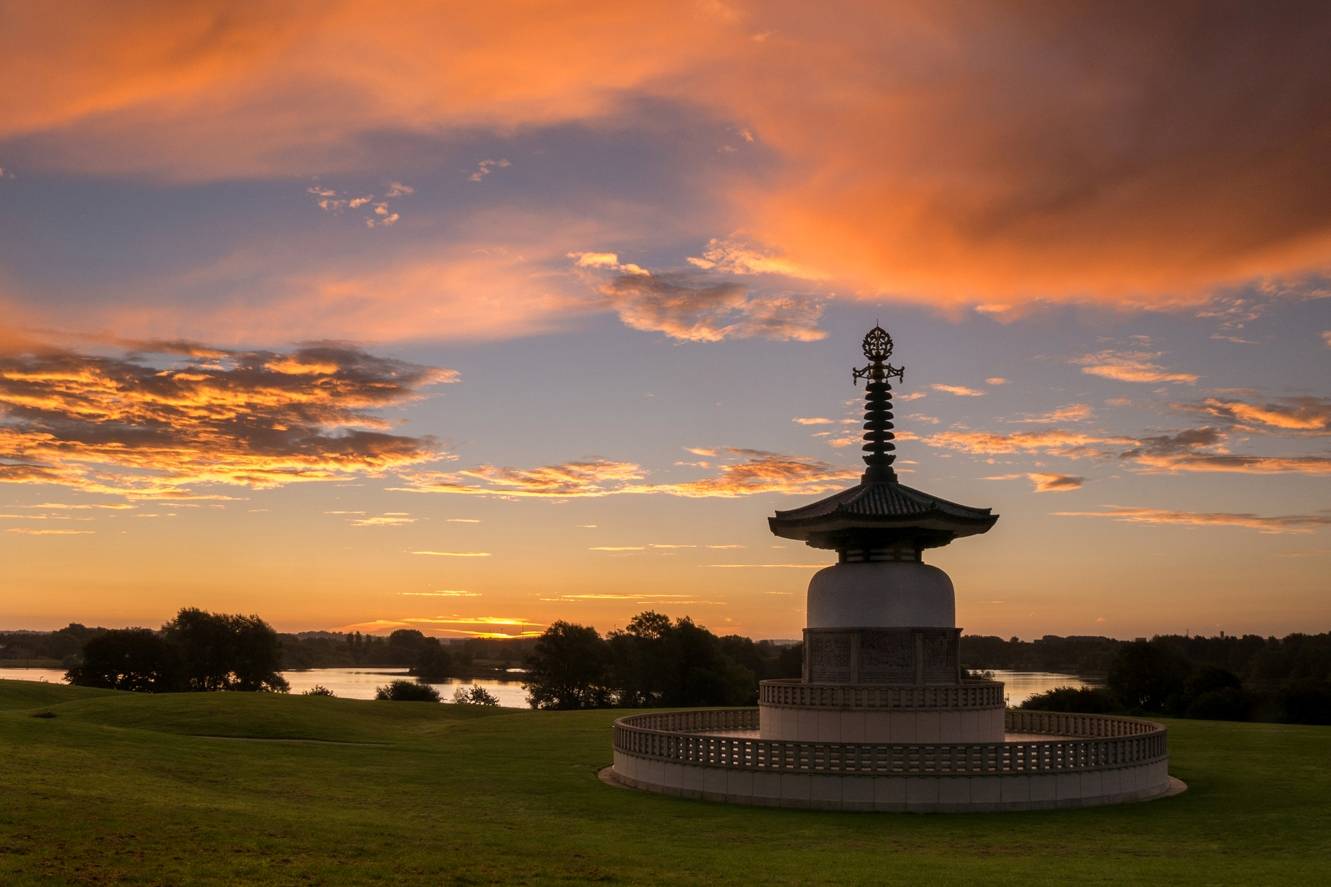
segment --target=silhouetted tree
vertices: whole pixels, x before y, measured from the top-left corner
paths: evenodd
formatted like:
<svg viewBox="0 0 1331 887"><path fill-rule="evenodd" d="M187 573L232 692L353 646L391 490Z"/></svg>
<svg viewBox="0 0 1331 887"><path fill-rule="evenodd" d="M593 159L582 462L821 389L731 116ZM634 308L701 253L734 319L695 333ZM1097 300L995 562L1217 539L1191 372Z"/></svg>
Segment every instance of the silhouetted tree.
<svg viewBox="0 0 1331 887"><path fill-rule="evenodd" d="M1083 688L1059 687L1030 697L1021 704L1020 708L1041 711L1061 712L1110 713L1121 711L1121 707L1115 697L1102 688Z"/></svg>
<svg viewBox="0 0 1331 887"><path fill-rule="evenodd" d="M406 680L396 680L387 685L377 688L375 700L440 702L440 695L436 689L428 685Z"/></svg>
<svg viewBox="0 0 1331 887"><path fill-rule="evenodd" d="M528 674L524 683L531 707L545 709L570 709L603 707L610 704L613 697L608 684L610 657L609 646L592 627L577 625L561 620L550 625L540 637L528 662Z"/></svg>
<svg viewBox="0 0 1331 887"><path fill-rule="evenodd" d="M453 700L455 704L499 707L499 700L482 687L478 685L471 685L466 687L458 687L453 694Z"/></svg>
<svg viewBox="0 0 1331 887"><path fill-rule="evenodd" d="M420 648L415 657L414 663L409 672L420 680L428 682L440 682L446 680L451 674L452 661L450 653L434 638L426 638L427 643Z"/></svg>
<svg viewBox="0 0 1331 887"><path fill-rule="evenodd" d="M193 690L227 690L287 692L288 685L278 672L280 665L280 645L276 632L258 616L231 615L210 613L194 608L183 608L174 619L163 626L164 639L179 653L185 688Z"/></svg>
<svg viewBox="0 0 1331 887"><path fill-rule="evenodd" d="M330 689L320 684L317 684L312 687L302 692L302 696L335 697L335 693Z"/></svg>
<svg viewBox="0 0 1331 887"><path fill-rule="evenodd" d="M91 638L84 644L81 663L68 670L66 680L76 685L146 692L168 692L180 689L182 684L180 659L175 649L156 633L146 629L109 630Z"/></svg>
<svg viewBox="0 0 1331 887"><path fill-rule="evenodd" d="M1107 682L1109 688L1128 709L1157 713L1169 713L1179 708L1191 666L1187 660L1164 645L1145 641L1140 641L1122 646L1109 671Z"/></svg>

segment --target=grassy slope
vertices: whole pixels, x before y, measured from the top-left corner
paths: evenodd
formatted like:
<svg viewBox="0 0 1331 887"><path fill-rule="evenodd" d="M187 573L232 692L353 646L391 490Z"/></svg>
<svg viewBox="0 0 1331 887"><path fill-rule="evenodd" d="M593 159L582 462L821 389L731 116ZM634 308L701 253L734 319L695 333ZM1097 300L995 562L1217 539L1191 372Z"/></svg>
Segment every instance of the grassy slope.
<svg viewBox="0 0 1331 887"><path fill-rule="evenodd" d="M1174 772L1191 785L1186 795L1154 803L1072 812L936 816L844 814L729 807L642 794L602 785L594 775L608 760L610 712L548 713L482 710L456 706L230 694L142 696L0 681L0 884L83 882L476 883L496 882L809 883L1128 883L1326 883L1331 874L1331 728L1180 722L1170 724Z"/></svg>

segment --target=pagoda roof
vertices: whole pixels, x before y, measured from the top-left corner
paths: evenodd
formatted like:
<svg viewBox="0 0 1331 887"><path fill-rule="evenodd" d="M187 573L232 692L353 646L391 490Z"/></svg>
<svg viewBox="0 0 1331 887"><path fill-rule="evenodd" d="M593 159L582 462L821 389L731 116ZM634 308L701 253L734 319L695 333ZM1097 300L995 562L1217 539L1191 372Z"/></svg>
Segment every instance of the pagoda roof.
<svg viewBox="0 0 1331 887"><path fill-rule="evenodd" d="M867 480L860 484L800 508L778 512L768 520L771 531L777 536L806 542L817 547L837 547L834 543L837 538L860 537L878 537L884 541L915 538L927 541L928 548L944 544L955 538L984 533L994 525L998 518L989 508L977 508L952 502L899 483L894 479Z"/></svg>

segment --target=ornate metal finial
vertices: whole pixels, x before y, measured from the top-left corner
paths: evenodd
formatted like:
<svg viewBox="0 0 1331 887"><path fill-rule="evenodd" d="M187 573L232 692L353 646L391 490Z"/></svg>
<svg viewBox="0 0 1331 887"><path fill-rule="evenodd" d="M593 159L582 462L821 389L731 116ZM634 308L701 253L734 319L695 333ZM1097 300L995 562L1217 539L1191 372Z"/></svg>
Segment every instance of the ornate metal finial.
<svg viewBox="0 0 1331 887"><path fill-rule="evenodd" d="M864 481L891 481L897 479L892 465L895 460L890 378L904 380L904 367L895 367L887 362L893 351L894 344L892 338L881 326L876 325L864 338L862 345L863 353L870 363L864 367L852 371L853 381L867 379L865 409L863 459L868 467L864 475Z"/></svg>

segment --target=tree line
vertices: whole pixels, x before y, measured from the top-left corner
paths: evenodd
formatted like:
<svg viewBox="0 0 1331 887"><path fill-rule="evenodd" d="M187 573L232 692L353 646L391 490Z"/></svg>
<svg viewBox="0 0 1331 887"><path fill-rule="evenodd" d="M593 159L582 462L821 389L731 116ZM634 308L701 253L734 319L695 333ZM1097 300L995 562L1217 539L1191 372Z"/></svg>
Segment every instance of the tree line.
<svg viewBox="0 0 1331 887"><path fill-rule="evenodd" d="M1206 638L1166 636L1120 644L1111 662L1104 687L1056 689L1024 701L1023 708L1094 713L1127 713L1217 720L1331 724L1331 634L1311 635L1296 634L1279 639L1251 636Z"/></svg>
<svg viewBox="0 0 1331 887"><path fill-rule="evenodd" d="M801 652L799 646L782 646L735 635L717 636L687 617L676 619L649 610L633 617L625 628L602 636L594 627L556 621L540 636L528 661L525 682L530 706L543 709L751 705L756 703L759 680L800 676Z"/></svg>
<svg viewBox="0 0 1331 887"><path fill-rule="evenodd" d="M686 617L674 619L651 610L634 616L625 628L602 635L593 627L558 620L535 640L476 639L448 646L413 629L399 629L385 636L326 633L280 635L256 615L219 614L186 607L158 630L88 628L77 623L55 632L0 632L0 657L9 660L59 658L69 663L68 679L76 684L152 692L207 690L286 691L282 670L345 656L358 664L406 667L419 681L438 682L450 678L524 667L528 701L534 708L655 707L755 704L760 680L799 676L803 648L733 635L719 636ZM1264 637L1254 635L1206 637L1167 635L1131 642L1099 637L1046 637L1033 641L980 636L962 637L962 663L970 669L1039 670L1105 676L1105 686L1080 690L1062 688L1025 703L1029 707L1238 720L1331 723L1331 633ZM412 691L399 688L391 698L405 698Z"/></svg>

